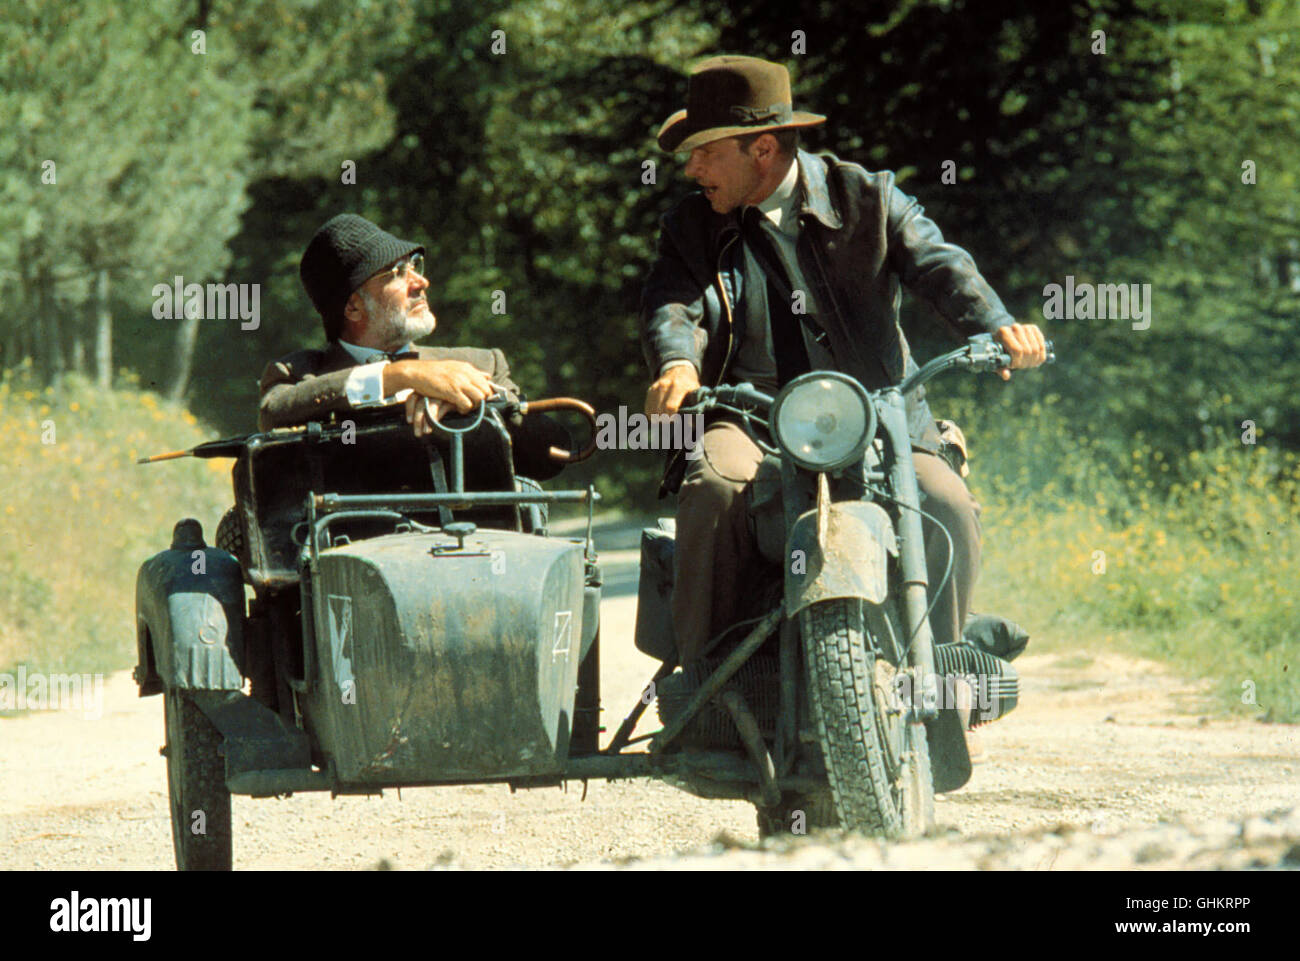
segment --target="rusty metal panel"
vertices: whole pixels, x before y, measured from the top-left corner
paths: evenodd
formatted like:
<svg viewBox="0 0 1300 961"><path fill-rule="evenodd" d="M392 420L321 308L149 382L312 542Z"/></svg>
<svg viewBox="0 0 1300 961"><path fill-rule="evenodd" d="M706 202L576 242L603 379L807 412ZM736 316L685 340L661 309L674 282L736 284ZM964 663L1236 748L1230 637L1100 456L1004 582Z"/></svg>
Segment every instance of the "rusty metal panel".
<svg viewBox="0 0 1300 961"><path fill-rule="evenodd" d="M582 544L498 530L479 530L458 546L455 538L443 533L401 533L322 550L312 580L317 678L303 708L342 785L443 781L559 773L568 754L585 610Z"/></svg>
<svg viewBox="0 0 1300 961"><path fill-rule="evenodd" d="M243 683L241 667L244 661L244 582L238 563L230 554L212 547L188 547L160 552L141 565L137 579L137 619L147 632L153 655L156 675L164 687L201 690L239 690ZM143 653L136 677L147 676L147 666ZM142 693L155 693L157 685L148 686L142 681Z"/></svg>
<svg viewBox="0 0 1300 961"><path fill-rule="evenodd" d="M785 587L786 616L791 617L810 604L835 598L858 597L875 604L883 603L888 594L888 553L898 553L891 520L885 510L873 502L845 501L827 504L823 513L824 532L818 536L818 509L813 509L799 516L787 539Z"/></svg>

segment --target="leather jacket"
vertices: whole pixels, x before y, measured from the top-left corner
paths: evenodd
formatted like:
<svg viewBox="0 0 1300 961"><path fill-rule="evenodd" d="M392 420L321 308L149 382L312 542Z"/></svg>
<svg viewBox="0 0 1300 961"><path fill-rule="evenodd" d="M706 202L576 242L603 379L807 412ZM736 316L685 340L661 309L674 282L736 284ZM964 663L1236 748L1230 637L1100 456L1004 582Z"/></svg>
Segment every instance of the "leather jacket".
<svg viewBox="0 0 1300 961"><path fill-rule="evenodd" d="M798 264L824 314L820 319L838 368L871 390L899 383L915 366L899 323L900 282L936 309L958 336L967 338L1014 322L965 249L944 241L940 229L924 215L920 203L897 188L891 171L871 172L828 153L815 155L799 150L800 228L797 249ZM721 384L744 336L745 311L739 309L745 282L738 211L725 215L714 212L702 192L696 190L661 220L658 255L644 287L640 309L641 341L653 379L667 361L685 359L695 363L705 386ZM915 447L937 452L939 437L921 389L908 396L909 423ZM679 456L670 460L664 489L675 490L685 461Z"/></svg>

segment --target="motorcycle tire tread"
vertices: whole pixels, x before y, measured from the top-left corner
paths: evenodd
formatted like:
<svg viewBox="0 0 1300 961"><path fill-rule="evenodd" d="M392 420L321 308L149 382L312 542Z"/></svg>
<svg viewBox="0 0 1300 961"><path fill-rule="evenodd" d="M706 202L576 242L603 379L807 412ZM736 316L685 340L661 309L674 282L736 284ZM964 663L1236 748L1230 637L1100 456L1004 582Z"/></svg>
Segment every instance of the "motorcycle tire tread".
<svg viewBox="0 0 1300 961"><path fill-rule="evenodd" d="M842 824L847 828L861 830L893 839L923 831L929 826L906 814L895 800L885 767L885 746L880 742L873 691L874 658L860 601L837 599L812 604L799 614L808 671L810 694L832 791ZM828 718L842 723L826 725Z"/></svg>
<svg viewBox="0 0 1300 961"><path fill-rule="evenodd" d="M217 729L195 703L189 691L173 689L164 693L168 786L174 848L178 870L229 871L232 867L232 823L231 796L225 782L225 763L221 753L223 739ZM193 816L202 813L201 831Z"/></svg>

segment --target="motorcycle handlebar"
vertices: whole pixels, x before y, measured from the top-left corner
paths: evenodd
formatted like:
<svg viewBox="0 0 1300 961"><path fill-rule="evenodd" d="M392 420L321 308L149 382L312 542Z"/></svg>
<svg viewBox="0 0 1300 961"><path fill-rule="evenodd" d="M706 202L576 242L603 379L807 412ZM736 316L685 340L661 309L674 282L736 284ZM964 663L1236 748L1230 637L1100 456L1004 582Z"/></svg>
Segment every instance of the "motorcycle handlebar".
<svg viewBox="0 0 1300 961"><path fill-rule="evenodd" d="M1011 355L987 333L970 337L966 345L931 360L900 384L899 389L906 393L945 371L956 367L978 372L994 372L1011 367ZM715 387L701 387L686 394L680 409L680 413L693 413L715 405L735 407L745 405L771 408L774 398L746 383L737 385L722 385ZM1046 363L1054 363L1056 359L1053 341L1046 341Z"/></svg>
<svg viewBox="0 0 1300 961"><path fill-rule="evenodd" d="M711 402L731 406L746 404L770 407L774 398L770 395L758 390L750 383L743 383L738 385L721 385L714 387L701 387L689 392L684 398L679 411L685 413L690 412Z"/></svg>
<svg viewBox="0 0 1300 961"><path fill-rule="evenodd" d="M594 453L597 447L598 428L595 410L587 403L576 398L558 397L520 403L520 413L524 415L530 412L563 411L573 411L579 413L587 421L590 431L588 443L578 451L568 451L552 446L548 449L548 454L552 459L562 463L576 463L587 459Z"/></svg>

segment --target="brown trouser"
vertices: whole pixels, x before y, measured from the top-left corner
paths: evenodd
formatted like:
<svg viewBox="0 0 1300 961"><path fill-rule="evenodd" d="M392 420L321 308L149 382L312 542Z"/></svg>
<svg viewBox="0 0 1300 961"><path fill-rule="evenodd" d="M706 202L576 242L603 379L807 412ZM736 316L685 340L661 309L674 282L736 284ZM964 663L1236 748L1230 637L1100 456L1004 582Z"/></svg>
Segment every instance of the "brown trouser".
<svg viewBox="0 0 1300 961"><path fill-rule="evenodd" d="M700 444L705 454L690 462L679 493L674 564L673 621L680 664L690 663L711 639L744 616L746 600L753 594L755 570L762 564L748 515L745 491L764 455L739 426L726 421L709 425ZM958 641L980 567L980 508L959 476L939 455L913 450L922 508L946 527L953 540L952 572L931 613L930 621L936 644ZM934 587L941 582L948 559L947 540L933 522L925 517L923 524L931 601Z"/></svg>

